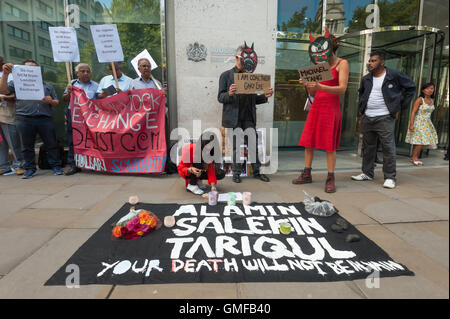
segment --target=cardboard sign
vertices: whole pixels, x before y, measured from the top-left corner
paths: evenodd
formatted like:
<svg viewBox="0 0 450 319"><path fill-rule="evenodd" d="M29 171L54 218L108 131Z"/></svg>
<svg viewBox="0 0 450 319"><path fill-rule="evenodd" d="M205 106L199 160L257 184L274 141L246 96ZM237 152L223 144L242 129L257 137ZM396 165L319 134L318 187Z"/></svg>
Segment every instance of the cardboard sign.
<svg viewBox="0 0 450 319"><path fill-rule="evenodd" d="M147 50L146 48L145 50L140 53L134 58L131 61L131 63L134 68L136 72L139 77L141 76L141 74L138 69L138 61L143 58L145 58L149 60L151 65L151 70L153 70L157 68L158 67L157 65Z"/></svg>
<svg viewBox="0 0 450 319"><path fill-rule="evenodd" d="M306 82L319 82L331 80L333 79L333 75L331 71L331 68L328 62L323 62L325 63L320 63L316 65L305 68L299 69L298 71L301 79Z"/></svg>
<svg viewBox="0 0 450 319"><path fill-rule="evenodd" d="M66 27L49 27L49 31L53 54L54 60L56 62L80 62L80 57L77 38L76 32L74 28Z"/></svg>
<svg viewBox="0 0 450 319"><path fill-rule="evenodd" d="M102 172L134 174L149 173L158 173L164 171L167 155L165 137L165 98L160 90L153 89L131 90L103 99L95 100L89 100L84 91L74 86L71 97L71 111L75 165L80 168Z"/></svg>
<svg viewBox="0 0 450 319"><path fill-rule="evenodd" d="M12 72L14 80L15 95L18 100L42 100L44 97L44 93L43 82L42 78L41 67L37 66L14 65Z"/></svg>
<svg viewBox="0 0 450 319"><path fill-rule="evenodd" d="M252 94L263 93L271 88L270 75L249 73L234 73L234 82L237 86L236 94Z"/></svg>
<svg viewBox="0 0 450 319"><path fill-rule="evenodd" d="M102 63L123 61L124 57L116 24L112 24L110 25L91 25L90 27L99 62Z"/></svg>

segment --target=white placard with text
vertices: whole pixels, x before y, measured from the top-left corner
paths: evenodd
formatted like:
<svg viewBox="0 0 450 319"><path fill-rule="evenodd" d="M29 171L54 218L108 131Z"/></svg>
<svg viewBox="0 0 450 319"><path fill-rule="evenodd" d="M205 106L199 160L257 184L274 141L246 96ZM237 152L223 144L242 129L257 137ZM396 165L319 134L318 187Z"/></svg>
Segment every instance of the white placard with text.
<svg viewBox="0 0 450 319"><path fill-rule="evenodd" d="M16 98L19 100L42 100L44 97L44 93L43 82L42 78L41 67L37 66L14 65L12 72L14 80L14 86Z"/></svg>
<svg viewBox="0 0 450 319"><path fill-rule="evenodd" d="M54 60L56 62L80 62L80 56L76 32L74 28L66 27L49 27L49 31L53 54Z"/></svg>
<svg viewBox="0 0 450 319"><path fill-rule="evenodd" d="M124 57L116 24L111 24L109 25L91 25L90 27L99 62L102 63L123 61Z"/></svg>

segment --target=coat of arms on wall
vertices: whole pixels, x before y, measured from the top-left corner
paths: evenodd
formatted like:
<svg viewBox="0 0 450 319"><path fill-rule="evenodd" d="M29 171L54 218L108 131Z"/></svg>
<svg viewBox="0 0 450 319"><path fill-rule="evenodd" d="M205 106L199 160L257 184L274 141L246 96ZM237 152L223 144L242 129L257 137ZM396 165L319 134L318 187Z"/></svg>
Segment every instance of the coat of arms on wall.
<svg viewBox="0 0 450 319"><path fill-rule="evenodd" d="M187 49L187 51L188 59L197 62L204 60L206 60L207 50L205 46L201 45L197 42L193 43L195 44L190 44Z"/></svg>

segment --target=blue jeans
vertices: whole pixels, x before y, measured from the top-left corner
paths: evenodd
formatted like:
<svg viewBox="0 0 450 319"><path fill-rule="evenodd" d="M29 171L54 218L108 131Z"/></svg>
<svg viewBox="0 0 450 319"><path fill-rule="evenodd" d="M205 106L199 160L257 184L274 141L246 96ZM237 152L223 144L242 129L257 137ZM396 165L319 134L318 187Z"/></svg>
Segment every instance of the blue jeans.
<svg viewBox="0 0 450 319"><path fill-rule="evenodd" d="M22 148L22 153L25 160L24 170L36 170L36 161L35 148L36 134L40 134L39 135L46 146L48 153L48 162L51 167L61 167L61 162L56 136L55 124L53 118L44 116L31 117L21 116L17 116L16 120L16 124L20 137Z"/></svg>
<svg viewBox="0 0 450 319"><path fill-rule="evenodd" d="M10 149L13 156L13 161L12 165L13 169L18 169L23 168L24 164L24 160L22 154L19 137L17 131L16 126L8 124L0 123L0 134L2 138L2 142L0 142L0 170L8 171L10 169L9 150Z"/></svg>

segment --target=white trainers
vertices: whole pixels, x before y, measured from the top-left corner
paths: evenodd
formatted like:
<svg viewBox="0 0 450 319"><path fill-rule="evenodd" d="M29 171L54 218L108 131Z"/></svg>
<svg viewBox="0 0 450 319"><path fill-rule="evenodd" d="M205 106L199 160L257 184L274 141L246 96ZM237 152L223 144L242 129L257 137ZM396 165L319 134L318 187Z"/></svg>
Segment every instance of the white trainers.
<svg viewBox="0 0 450 319"><path fill-rule="evenodd" d="M361 175L353 176L351 176L352 179L356 181L370 181L374 179L370 177L363 173L359 174Z"/></svg>
<svg viewBox="0 0 450 319"><path fill-rule="evenodd" d="M201 195L205 192L199 188L198 185L193 185L189 184L187 187L187 191L188 190L197 195Z"/></svg>
<svg viewBox="0 0 450 319"><path fill-rule="evenodd" d="M383 185L383 187L391 189L394 189L396 186L396 184L394 180L390 179L386 179Z"/></svg>

